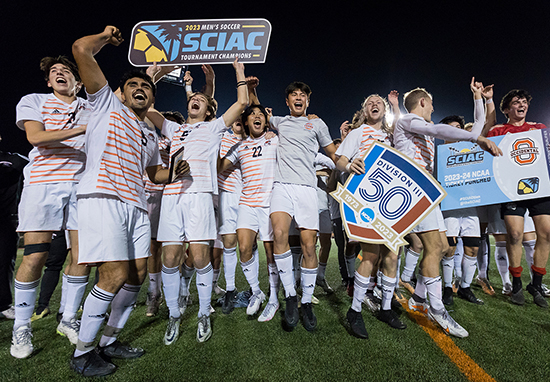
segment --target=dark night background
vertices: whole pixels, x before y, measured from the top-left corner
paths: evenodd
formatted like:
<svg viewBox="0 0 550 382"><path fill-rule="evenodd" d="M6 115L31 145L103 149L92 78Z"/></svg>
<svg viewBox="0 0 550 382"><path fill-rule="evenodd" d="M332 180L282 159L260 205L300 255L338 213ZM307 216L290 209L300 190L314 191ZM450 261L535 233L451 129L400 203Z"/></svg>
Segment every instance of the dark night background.
<svg viewBox="0 0 550 382"><path fill-rule="evenodd" d="M29 93L49 92L38 66L41 58L48 55L71 54L71 44L80 37L101 32L107 24L119 27L127 40L120 47L106 46L96 57L111 84L116 85L121 74L130 67L127 57L129 40L133 26L141 21L240 18L267 18L273 26L266 64L246 64L246 74L260 77L258 92L262 104L273 107L275 115L285 115L284 88L294 79L308 83L313 91L309 113L317 114L329 125L333 139L339 136L338 128L344 120L350 120L366 96L372 93L386 95L394 88L402 95L416 86L424 87L433 94L435 111L432 120L437 121L449 114L461 114L471 121L473 117L473 105L469 82L472 76L486 84L495 84L496 105L507 91L514 88L525 88L534 96L527 120L550 124L550 73L549 69L550 5L549 1L497 2L385 2L381 1L345 2L258 2L184 2L56 2L18 1L3 6L1 24L4 79L0 150L28 154L30 148L24 133L15 126L15 107L20 98ZM216 95L222 113L236 98L234 70L230 65L216 65ZM185 112L183 88L161 83L156 105L159 110L175 109ZM195 89L200 89L205 80L200 67L191 67ZM498 111L498 123L505 122L504 116Z"/></svg>

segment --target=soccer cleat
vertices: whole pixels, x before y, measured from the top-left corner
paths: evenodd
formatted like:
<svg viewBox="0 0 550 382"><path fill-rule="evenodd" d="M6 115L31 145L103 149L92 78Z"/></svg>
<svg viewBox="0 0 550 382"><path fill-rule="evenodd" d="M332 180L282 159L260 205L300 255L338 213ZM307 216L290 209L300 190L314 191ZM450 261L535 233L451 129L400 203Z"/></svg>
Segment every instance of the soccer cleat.
<svg viewBox="0 0 550 382"><path fill-rule="evenodd" d="M453 288L451 287L444 287L443 292L442 298L442 302L447 306L451 306L454 304L453 295Z"/></svg>
<svg viewBox="0 0 550 382"><path fill-rule="evenodd" d="M435 311L430 307L428 310L428 316L442 328L447 334L462 338L466 337L470 334L462 327L448 314L447 310L443 308L439 311Z"/></svg>
<svg viewBox="0 0 550 382"><path fill-rule="evenodd" d="M346 318L352 332L356 337L363 339L367 339L368 335L362 316L361 312L357 312L350 307L346 315Z"/></svg>
<svg viewBox="0 0 550 382"><path fill-rule="evenodd" d="M164 344L166 345L170 345L173 343L178 339L179 335L179 328L181 321L181 317L176 318L172 317L169 317L167 328L165 332L164 339Z"/></svg>
<svg viewBox="0 0 550 382"><path fill-rule="evenodd" d="M367 309L373 313L377 313L380 309L381 301L377 296L375 296L372 290L368 290L363 301L363 303L367 308Z"/></svg>
<svg viewBox="0 0 550 382"><path fill-rule="evenodd" d="M197 341L202 343L203 342L207 341L212 335L212 331L211 326L210 317L205 315L203 315L199 317L197 332Z"/></svg>
<svg viewBox="0 0 550 382"><path fill-rule="evenodd" d="M89 377L104 376L109 375L115 372L117 367L113 364L104 360L98 353L97 348L80 356L71 358L70 365L71 369L85 377Z"/></svg>
<svg viewBox="0 0 550 382"><path fill-rule="evenodd" d="M219 286L217 282L215 284L214 282L212 289L213 291L216 295L221 296L225 294L227 292L224 289Z"/></svg>
<svg viewBox="0 0 550 382"><path fill-rule="evenodd" d="M333 290L328 284L325 278L319 279L321 278L317 278L316 281L316 285L321 287L324 291L326 294L330 294L334 292Z"/></svg>
<svg viewBox="0 0 550 382"><path fill-rule="evenodd" d="M291 327L295 327L299 321L298 302L297 296L290 296L285 299L286 303L285 310L284 314L287 325Z"/></svg>
<svg viewBox="0 0 550 382"><path fill-rule="evenodd" d="M271 320L272 319L279 308L279 304L278 301L275 303L268 302L260 316L258 317L258 321L261 322L266 322Z"/></svg>
<svg viewBox="0 0 550 382"><path fill-rule="evenodd" d="M318 298L313 295L312 295L311 299L311 303L315 305L319 305L320 302Z"/></svg>
<svg viewBox="0 0 550 382"><path fill-rule="evenodd" d="M407 290L410 294L414 294L414 293L416 286L415 282L411 280L407 281L400 279L399 284L399 285Z"/></svg>
<svg viewBox="0 0 550 382"><path fill-rule="evenodd" d="M550 288L545 284L541 284L541 288L543 297L549 298L550 296Z"/></svg>
<svg viewBox="0 0 550 382"><path fill-rule="evenodd" d="M120 341L116 340L114 342L104 347L98 347L98 351L100 355L104 355L110 358L129 359L139 358L145 353L143 349L139 348L135 348L122 344Z"/></svg>
<svg viewBox="0 0 550 382"><path fill-rule="evenodd" d="M187 308L189 301L188 296L184 295L180 295L178 298L178 303L180 314L181 317L185 312Z"/></svg>
<svg viewBox="0 0 550 382"><path fill-rule="evenodd" d="M33 351L33 347L31 339L32 337L32 330L28 325L23 325L14 330L12 336L12 344L10 350L10 352L13 357L21 359L26 358L31 355Z"/></svg>
<svg viewBox="0 0 550 382"><path fill-rule="evenodd" d="M316 329L317 325L317 319L313 311L313 308L312 303L305 303L301 305L303 324L306 330L308 331L312 331Z"/></svg>
<svg viewBox="0 0 550 382"><path fill-rule="evenodd" d="M35 311L31 317L31 322L34 321L38 320L50 314L51 312L48 306L44 307L40 307Z"/></svg>
<svg viewBox="0 0 550 382"><path fill-rule="evenodd" d="M159 307L162 301L162 298L160 294L156 296L149 293L147 294L146 307L147 305L146 314L147 317L151 317L157 314L159 309Z"/></svg>
<svg viewBox="0 0 550 382"><path fill-rule="evenodd" d="M57 327L57 333L62 336L66 336L73 345L76 345L78 341L78 336L81 322L73 317L70 321L66 321L62 320Z"/></svg>
<svg viewBox="0 0 550 382"><path fill-rule="evenodd" d="M483 300L480 299L475 296L470 287L464 288L461 287L458 289L457 296L467 301L478 305L482 305L484 304Z"/></svg>
<svg viewBox="0 0 550 382"><path fill-rule="evenodd" d="M512 287L511 283L507 283L503 285L502 294L507 296L511 296L512 292Z"/></svg>
<svg viewBox="0 0 550 382"><path fill-rule="evenodd" d="M247 315L253 315L257 313L260 308L262 303L264 302L266 297L264 293L260 290L260 291L253 294L250 299L246 311Z"/></svg>
<svg viewBox="0 0 550 382"><path fill-rule="evenodd" d="M518 291L514 293L512 290L510 293L510 300L513 304L520 305L524 305L525 303L525 298L523 293L523 289L519 289Z"/></svg>
<svg viewBox="0 0 550 382"><path fill-rule="evenodd" d="M483 292L489 295L494 296L495 294L495 292L488 279L489 278L483 278L477 277L476 280L478 285L482 287Z"/></svg>
<svg viewBox="0 0 550 382"><path fill-rule="evenodd" d="M412 295L408 302L408 304L409 310L419 312L425 314L429 313L428 312L429 305L428 304L425 300L423 301L417 301L414 294Z"/></svg>
<svg viewBox="0 0 550 382"><path fill-rule="evenodd" d="M0 318L4 318L14 320L15 318L15 310L13 306L11 306L5 310L0 312ZM34 317L34 314L33 315Z"/></svg>
<svg viewBox="0 0 550 382"><path fill-rule="evenodd" d="M536 305L542 308L548 308L548 304L546 300L543 296L542 294L542 290L536 287L530 283L531 284L528 284L526 288L529 293L533 296L533 300Z"/></svg>
<svg viewBox="0 0 550 382"><path fill-rule="evenodd" d="M397 329L404 329L407 327L406 324L401 321L397 315L393 310L389 309L390 310L380 310L378 316L379 320L386 323L391 327Z"/></svg>
<svg viewBox="0 0 550 382"><path fill-rule="evenodd" d="M236 290L227 291L223 298L222 303L222 312L225 314L230 314L233 310L235 306L235 302L237 297L237 290L235 289Z"/></svg>

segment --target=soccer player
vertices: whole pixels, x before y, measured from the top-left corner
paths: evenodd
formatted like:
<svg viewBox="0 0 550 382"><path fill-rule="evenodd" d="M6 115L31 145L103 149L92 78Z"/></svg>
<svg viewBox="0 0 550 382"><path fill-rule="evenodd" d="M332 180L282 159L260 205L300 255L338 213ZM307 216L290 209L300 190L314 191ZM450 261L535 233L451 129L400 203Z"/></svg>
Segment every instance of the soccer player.
<svg viewBox="0 0 550 382"><path fill-rule="evenodd" d="M382 300L379 316L380 320L397 329L405 329L406 325L402 322L391 308L391 303L397 279L397 255L391 251L384 245L360 243L362 251L362 260L358 268L355 272L352 305L348 311L346 317L352 331L358 338L368 338L361 312L362 308L362 303L366 296L368 291L372 291L376 282L376 269L380 261L382 268L381 280ZM367 97L363 103L358 119L345 139L335 153L338 157L337 168L348 173L363 174L365 170L362 158L365 153L371 146L374 141L380 141L390 145L389 135L392 130L386 119L390 110L387 101L378 95L374 94ZM388 96L392 101L393 109L398 114L398 93L394 91Z"/></svg>
<svg viewBox="0 0 550 382"><path fill-rule="evenodd" d="M243 186L239 202L237 224L237 234L242 270L253 292L246 311L248 315L255 315L266 297L260 288L258 279L259 267L258 255L253 254L257 234L264 245L268 267L270 290L270 298L258 321L263 322L271 320L279 308L279 302L277 296L278 275L273 253L273 233L269 216L269 209L275 169L278 136L271 137L267 136L267 125L268 113L262 105L252 105L245 110L242 116L244 127L249 133L249 137L244 140L222 160L221 170L237 164L241 169Z"/></svg>
<svg viewBox="0 0 550 382"><path fill-rule="evenodd" d="M550 197L511 202L502 204L501 209L506 227L506 245L509 261L509 269L512 276L512 289L510 297L511 302L522 306L525 301L521 278L522 269L521 265L522 249L522 242L524 235L524 216L527 210L535 225L536 241L534 246L533 261L531 268L533 274L531 283L527 285L527 290L533 297L535 304L545 308L549 306L543 296L542 285L542 279L546 272L546 266L550 249ZM503 135L510 133L519 133L527 131L546 128L545 124L526 122L526 116L532 97L526 90L516 89L507 93L500 102L500 110L508 118L505 124L493 126L488 132L487 137Z"/></svg>
<svg viewBox="0 0 550 382"><path fill-rule="evenodd" d="M318 263L315 247L319 221L315 186L316 182L315 169L313 164L319 145L324 148L326 154L335 162L335 149L326 124L320 119L307 119L306 112L310 102L311 88L303 82L293 82L286 88L286 102L291 114L285 117L271 117L269 121L271 125L279 134L279 144L277 150L277 162L273 192L270 209L270 215L274 236L274 257L285 292L286 299L285 320L289 327L295 327L299 319L298 302L292 270L292 257L288 240L289 230L293 217L299 230L303 255L301 275L302 296L301 305L304 326L309 332L317 327L317 320L312 308L311 302L316 280Z"/></svg>
<svg viewBox="0 0 550 382"><path fill-rule="evenodd" d="M179 266L183 255L183 241L189 242L189 253L197 273L196 282L199 295L199 304L197 338L198 342L204 342L211 337L210 306L213 278L213 271L210 259L210 246L217 237L217 227L214 210L213 195L218 194L217 169L218 152L223 133L238 119L248 102L248 93L244 73L244 66L236 60L233 64L237 79L238 99L220 118L216 119L217 104L214 99L202 93L196 93L188 99L188 115L186 123L182 125L168 121L159 113L153 110L148 113L149 119L161 130L162 134L171 139L171 158L183 147L183 158L189 163L190 172L180 180L166 186L163 194L158 236L157 240L163 243L163 256L162 277L165 300L169 309L170 315L164 338L165 345L173 344L178 338L181 313L178 301L180 286Z"/></svg>
<svg viewBox="0 0 550 382"><path fill-rule="evenodd" d="M483 102L481 98L481 92L476 90L473 78L469 87L474 92L475 114L475 125L471 133L448 125L431 123L431 116L434 110L432 96L425 89L419 88L413 89L404 96L404 105L408 113L398 120L394 133L394 142L395 148L404 153L429 172L433 172L434 156L434 146L433 137L448 140L467 140L477 143L481 148L490 152L494 155L502 154L501 150L491 141L479 134L483 127L484 117ZM440 272L439 268L443 246L439 229L438 217L441 213L439 208L435 208L413 230L419 237L424 248L415 292L409 301L409 309L425 312L448 333L460 337L468 337L468 332L452 319L445 308L442 299L442 290ZM429 305L425 300L429 294Z"/></svg>
<svg viewBox="0 0 550 382"><path fill-rule="evenodd" d="M93 114L88 124L86 144L87 151L86 168L79 185L78 196L80 250L79 263L97 265L98 281L86 299L82 315L82 323L77 345L70 364L73 370L84 376L98 376L112 374L117 366L103 359L101 355L112 358L137 358L145 352L141 349L124 345L116 339L128 319L147 271L147 260L150 255L150 227L143 181L145 170L154 183L167 183L170 170L162 168L156 134L144 121L148 109L154 101L155 86L151 78L145 73L135 70L123 75L120 86L120 101L109 87L106 79L94 56L106 45L111 44L117 46L123 41L119 29L109 25L101 33L83 37L73 44L72 50L88 96L88 101ZM110 304L111 312L98 346L94 349L94 341ZM177 175L189 172L188 164L183 161L177 166Z"/></svg>
<svg viewBox="0 0 550 382"><path fill-rule="evenodd" d="M78 252L78 241L76 207L76 188L85 165L84 138L89 111L87 102L76 95L81 87L80 78L76 66L64 56L55 58L47 57L41 60L40 67L45 75L48 87L52 88L53 94L30 94L22 98L17 107L17 126L25 131L29 142L34 146L29 155L30 163L25 167L24 174L25 182L19 206L19 225L17 230L24 233L25 249L23 258L15 279L15 318L12 345L10 351L15 358L26 358L33 352L33 346L31 340L32 333L30 323L34 308L40 277L50 249L53 232L68 228L72 244L71 261L65 270L66 276L66 287L64 316L57 329L60 334L67 336L72 343L76 344L79 328L79 324L75 317L86 286L89 270L84 266L77 266Z"/></svg>

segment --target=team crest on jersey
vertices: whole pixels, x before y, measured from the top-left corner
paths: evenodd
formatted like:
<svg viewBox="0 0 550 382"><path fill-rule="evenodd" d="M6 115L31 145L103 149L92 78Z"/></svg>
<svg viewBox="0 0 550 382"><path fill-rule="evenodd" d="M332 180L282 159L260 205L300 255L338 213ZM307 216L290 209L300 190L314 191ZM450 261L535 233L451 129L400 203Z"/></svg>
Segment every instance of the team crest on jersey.
<svg viewBox="0 0 550 382"><path fill-rule="evenodd" d="M135 66L148 66L155 62L161 65L165 64L176 65L230 63L237 58L244 63L261 63L265 62L271 31L271 25L267 19L221 19L217 20L146 21L136 24L132 32L129 55L129 62Z"/></svg>
<svg viewBox="0 0 550 382"><path fill-rule="evenodd" d="M309 122L305 124L304 127L305 129L309 131L313 129L314 127L314 125L310 122Z"/></svg>
<svg viewBox="0 0 550 382"><path fill-rule="evenodd" d="M375 141L370 148L364 155L365 173L360 175L355 174L349 177L344 186L338 185L338 189L330 194L340 203L340 210L345 229L350 239L375 244L384 244L395 253L406 241L402 238L407 234L445 197L446 193L441 186L433 177L407 157L395 149Z"/></svg>
<svg viewBox="0 0 550 382"><path fill-rule="evenodd" d="M510 152L510 156L517 164L522 165L529 165L535 162L540 154L539 148L535 146L535 142L530 138L526 137L526 138L517 139L512 146L512 151Z"/></svg>

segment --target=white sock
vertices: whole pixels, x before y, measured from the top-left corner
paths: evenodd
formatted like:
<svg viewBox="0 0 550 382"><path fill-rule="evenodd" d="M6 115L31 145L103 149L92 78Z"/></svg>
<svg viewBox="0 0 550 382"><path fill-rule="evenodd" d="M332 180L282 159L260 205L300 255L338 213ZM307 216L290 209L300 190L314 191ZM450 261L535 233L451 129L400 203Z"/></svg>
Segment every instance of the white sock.
<svg viewBox="0 0 550 382"><path fill-rule="evenodd" d="M65 305L66 299L67 280L67 276L64 272L62 275L62 282L61 297L60 302L59 313L63 313Z"/></svg>
<svg viewBox="0 0 550 382"><path fill-rule="evenodd" d="M167 306L169 310L169 315L174 318L179 318L180 316L179 304L178 301L180 289L180 276L178 267L168 268L163 265L161 271L163 288L165 301Z"/></svg>
<svg viewBox="0 0 550 382"><path fill-rule="evenodd" d="M200 269L196 269L196 283L199 299L199 308L198 317L201 317L203 315L210 316L210 309L212 289L213 271L211 263L208 263L204 268Z"/></svg>
<svg viewBox="0 0 550 382"><path fill-rule="evenodd" d="M268 264L269 279L270 289L269 303L278 303L278 292L279 276L276 264L274 263L272 264Z"/></svg>
<svg viewBox="0 0 550 382"><path fill-rule="evenodd" d="M511 284L509 272L509 264L506 247L506 241L499 242L495 242L495 250L494 254L495 260L499 273L501 277L503 286L506 284Z"/></svg>
<svg viewBox="0 0 550 382"><path fill-rule="evenodd" d="M487 278L488 259L487 242L487 235L481 235L481 241L480 245L478 249L477 257L478 263L478 277L483 279Z"/></svg>
<svg viewBox="0 0 550 382"><path fill-rule="evenodd" d="M394 289L397 288L399 288L399 278L401 263L401 256L397 256L397 260L396 277L395 276L396 283Z"/></svg>
<svg viewBox="0 0 550 382"><path fill-rule="evenodd" d="M455 276L458 280L462 278L462 265L463 253L464 253L462 244L462 240L458 240L457 248L454 254L454 268Z"/></svg>
<svg viewBox="0 0 550 382"><path fill-rule="evenodd" d="M396 278L392 278L383 274L381 276L381 282L380 286L382 291L382 295L381 310L391 310L391 304L395 287L396 282Z"/></svg>
<svg viewBox="0 0 550 382"><path fill-rule="evenodd" d="M352 303L351 308L357 312L362 312L362 303L365 297L368 287L370 277L365 277L361 275L357 272L355 272L354 285L354 290Z"/></svg>
<svg viewBox="0 0 550 382"><path fill-rule="evenodd" d="M301 300L302 304L311 303L313 294L315 288L318 268L307 268L301 267L301 272L302 297Z"/></svg>
<svg viewBox="0 0 550 382"><path fill-rule="evenodd" d="M464 255L463 257L462 270L462 276L460 286L464 288L470 287L472 281L477 267L477 257L472 257Z"/></svg>
<svg viewBox="0 0 550 382"><path fill-rule="evenodd" d="M189 286L191 282L191 280L196 271L194 267L189 267L184 263L183 263L181 268L181 272L180 287L179 294L182 296L189 296L190 292L189 291Z"/></svg>
<svg viewBox="0 0 550 382"><path fill-rule="evenodd" d="M259 262L257 256L253 256L250 260L246 262L241 262L241 267L245 276L245 277L251 288L253 293L259 293L260 291L258 275L259 271Z"/></svg>
<svg viewBox="0 0 550 382"><path fill-rule="evenodd" d="M161 272L157 272L159 273L150 273L148 274L149 278L149 282L148 291L152 296L160 296L161 292L161 287L162 281L161 277Z"/></svg>
<svg viewBox="0 0 550 382"><path fill-rule="evenodd" d="M426 299L427 295L427 291L426 286L424 282L424 278L420 273L418 274L417 275L417 280L415 288L414 294L422 299Z"/></svg>
<svg viewBox="0 0 550 382"><path fill-rule="evenodd" d="M84 276L75 276L67 275L67 281L65 303L65 307L63 312L63 316L62 321L68 322L75 317L78 310L81 304L88 282L88 275Z"/></svg>
<svg viewBox="0 0 550 382"><path fill-rule="evenodd" d="M427 294L429 298L430 305L432 309L438 311L444 308L442 300L442 293L441 278L440 276L434 277L428 277L422 276L423 282L426 286Z"/></svg>
<svg viewBox="0 0 550 382"><path fill-rule="evenodd" d="M134 308L141 286L142 285L133 285L125 284L114 297L111 303L111 310L108 322L105 327L104 332L99 342L99 346L104 347L109 345L115 341L118 335L125 325L130 315Z"/></svg>
<svg viewBox="0 0 550 382"><path fill-rule="evenodd" d="M236 266L238 262L237 253L237 247L232 248L224 248L223 253L224 270L224 274L226 282L226 291L232 291L236 288L235 284Z"/></svg>
<svg viewBox="0 0 550 382"><path fill-rule="evenodd" d="M452 287L453 282L452 281L453 277L454 259L454 255L450 257L444 256L441 261L442 269L442 273L445 287Z"/></svg>
<svg viewBox="0 0 550 382"><path fill-rule="evenodd" d="M105 291L95 285L85 301L83 309L80 331L79 332L78 341L74 355L76 357L86 353L94 349L94 341L99 330L104 320L108 308L115 295L106 291Z"/></svg>
<svg viewBox="0 0 550 382"><path fill-rule="evenodd" d="M531 268L533 264L533 258L536 241L537 240L530 240L526 241L523 241L522 244L524 248L525 252L525 258L527 263L531 278L532 281L533 277L532 270Z"/></svg>
<svg viewBox="0 0 550 382"><path fill-rule="evenodd" d="M37 291L39 285L40 279L30 282L22 282L15 280L14 285L14 307L15 313L14 330L26 324L30 329L31 321L31 317L33 313L36 301Z"/></svg>
<svg viewBox="0 0 550 382"><path fill-rule="evenodd" d="M279 274L280 279L283 285L285 292L285 297L296 296L295 284L294 275L292 271L292 265L293 261L291 252L290 250L282 254L274 254L274 257Z"/></svg>
<svg viewBox="0 0 550 382"><path fill-rule="evenodd" d="M400 278L404 281L411 281L419 259L420 254L416 252L409 248L405 248L405 260L404 267L403 271Z"/></svg>

